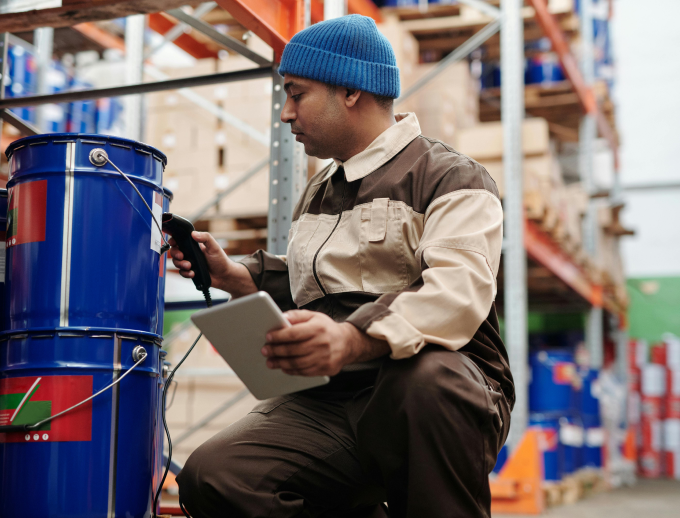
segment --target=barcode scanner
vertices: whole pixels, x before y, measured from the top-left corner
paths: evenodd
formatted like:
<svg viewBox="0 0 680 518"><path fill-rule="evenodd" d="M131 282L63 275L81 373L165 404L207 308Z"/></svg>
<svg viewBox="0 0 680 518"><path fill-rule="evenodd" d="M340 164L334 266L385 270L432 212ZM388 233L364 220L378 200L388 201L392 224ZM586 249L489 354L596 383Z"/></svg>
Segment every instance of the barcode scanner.
<svg viewBox="0 0 680 518"><path fill-rule="evenodd" d="M195 229L192 223L186 219L171 213L164 213L162 216L162 230L173 237L178 247L185 257L183 258L191 263L191 269L194 273L192 280L196 288L203 293L207 301L211 299L207 291L211 285L211 279L206 259L198 243L192 238L191 234Z"/></svg>

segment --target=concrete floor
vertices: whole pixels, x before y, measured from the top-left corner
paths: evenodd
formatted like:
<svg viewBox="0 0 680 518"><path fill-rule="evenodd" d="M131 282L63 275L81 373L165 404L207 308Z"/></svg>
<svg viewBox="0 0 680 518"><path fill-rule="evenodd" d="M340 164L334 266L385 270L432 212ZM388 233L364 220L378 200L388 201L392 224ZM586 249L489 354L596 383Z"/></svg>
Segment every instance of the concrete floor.
<svg viewBox="0 0 680 518"><path fill-rule="evenodd" d="M680 481L658 480L639 480L635 486L622 488L612 491L591 496L574 504L556 507L549 510L541 516L549 518L680 518ZM513 518L532 518L514 515ZM494 515L494 518L500 518L505 515Z"/></svg>

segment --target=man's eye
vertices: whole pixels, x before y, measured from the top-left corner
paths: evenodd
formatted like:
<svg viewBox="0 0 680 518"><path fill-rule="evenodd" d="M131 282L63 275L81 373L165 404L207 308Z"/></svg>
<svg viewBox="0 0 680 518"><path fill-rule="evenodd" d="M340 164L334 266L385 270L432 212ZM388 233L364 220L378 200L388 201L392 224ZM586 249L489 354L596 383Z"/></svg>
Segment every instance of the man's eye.
<svg viewBox="0 0 680 518"><path fill-rule="evenodd" d="M297 95L292 95L291 98L296 101L298 101L300 97L303 94L295 94Z"/></svg>

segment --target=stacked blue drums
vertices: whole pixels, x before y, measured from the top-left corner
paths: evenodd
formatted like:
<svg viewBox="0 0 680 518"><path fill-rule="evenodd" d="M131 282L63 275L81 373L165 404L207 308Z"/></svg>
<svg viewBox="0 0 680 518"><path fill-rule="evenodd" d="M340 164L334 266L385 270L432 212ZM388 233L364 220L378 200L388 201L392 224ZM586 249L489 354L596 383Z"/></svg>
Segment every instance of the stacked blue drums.
<svg viewBox="0 0 680 518"><path fill-rule="evenodd" d="M58 517L63 518L150 517L154 486L158 483L161 451L159 412L159 385L162 379L161 339L165 281L165 260L161 253L161 235L145 205L133 188L109 163L99 168L89 160L94 148L104 149L110 160L128 175L158 219L169 207L169 197L161 185L166 158L160 151L143 144L121 138L79 134L51 134L25 138L12 143L6 151L10 166L7 219L4 329L0 336L0 425L29 425L55 415L92 395L122 376L134 365L133 350L142 345L147 358L117 385L91 401L27 433L0 433L0 515L4 518Z"/></svg>
<svg viewBox="0 0 680 518"><path fill-rule="evenodd" d="M530 354L531 381L529 387L530 424L542 430L542 444L544 455L544 475L546 480L557 480L585 466L594 467L601 467L601 448L603 444L603 432L601 427L599 403L595 386L599 371L577 366L573 349L546 348L534 351Z"/></svg>
<svg viewBox="0 0 680 518"><path fill-rule="evenodd" d="M582 381L581 393L578 402L577 410L582 422L584 430L584 440L583 463L585 466L598 468L602 467L602 451L605 441L605 433L602 425L600 409L599 393L600 389L598 383L599 371L595 369L584 368L579 371Z"/></svg>

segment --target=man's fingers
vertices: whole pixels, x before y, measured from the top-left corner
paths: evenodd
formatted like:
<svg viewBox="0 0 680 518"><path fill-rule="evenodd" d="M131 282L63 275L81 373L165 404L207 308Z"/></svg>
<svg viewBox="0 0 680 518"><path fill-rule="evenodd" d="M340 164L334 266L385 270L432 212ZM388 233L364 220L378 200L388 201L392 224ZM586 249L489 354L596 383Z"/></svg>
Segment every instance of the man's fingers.
<svg viewBox="0 0 680 518"><path fill-rule="evenodd" d="M192 231L192 238L196 241L203 252L208 255L215 254L222 254L223 250L212 235L208 232Z"/></svg>
<svg viewBox="0 0 680 518"><path fill-rule="evenodd" d="M266 337L267 344L278 344L303 341L308 340L317 334L316 328L312 325L303 322L303 323L294 324L292 326L269 332Z"/></svg>
<svg viewBox="0 0 680 518"><path fill-rule="evenodd" d="M274 358L297 357L307 355L314 351L314 346L309 340L304 342L299 342L273 345L269 344L264 346L262 349L262 354L268 357Z"/></svg>
<svg viewBox="0 0 680 518"><path fill-rule="evenodd" d="M315 376L325 375L322 370L321 372L318 367L314 366L312 367L297 369L282 369L283 372L290 375L306 376L310 377Z"/></svg>
<svg viewBox="0 0 680 518"><path fill-rule="evenodd" d="M312 311L306 310L290 310L284 313L285 318L293 325L304 322L308 321L318 313Z"/></svg>
<svg viewBox="0 0 680 518"><path fill-rule="evenodd" d="M315 366L316 362L313 355L304 356L289 358L283 358L267 359L267 366L272 369L278 368L284 370L299 370L311 368Z"/></svg>

